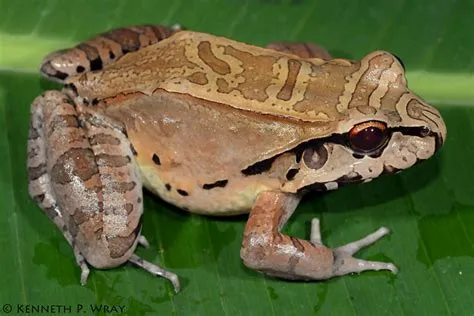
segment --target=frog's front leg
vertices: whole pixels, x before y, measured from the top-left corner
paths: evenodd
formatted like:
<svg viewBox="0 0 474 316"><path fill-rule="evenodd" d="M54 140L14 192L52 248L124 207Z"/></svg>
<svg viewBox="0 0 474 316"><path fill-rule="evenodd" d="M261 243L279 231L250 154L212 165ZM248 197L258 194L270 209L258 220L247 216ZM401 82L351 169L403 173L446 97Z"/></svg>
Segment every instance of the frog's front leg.
<svg viewBox="0 0 474 316"><path fill-rule="evenodd" d="M370 235L360 240L335 249L328 248L321 243L321 239L318 220L313 220L312 224L311 241L304 240L286 235L280 232L295 209L299 201L299 197L293 194L277 192L263 192L258 197L251 211L244 233L244 237L241 252L241 256L246 266L270 275L287 279L321 280L350 273L371 270L389 270L396 274L397 269L392 263L374 262L353 258L352 255L362 248L371 244L388 233L387 228L382 228Z"/></svg>
<svg viewBox="0 0 474 316"><path fill-rule="evenodd" d="M73 249L78 264L81 268L81 283L86 283L89 271L86 262L97 268L112 268L129 261L156 275L160 275L172 281L175 289L179 290L179 283L176 275L143 260L134 254L137 243L147 244L146 239L140 236L140 218L143 210L141 181L133 160L133 156L129 141L121 131L103 126L98 122L90 123L79 116L74 106L65 94L57 91L48 91L33 102L31 109L31 120L28 144L29 193L62 232Z"/></svg>

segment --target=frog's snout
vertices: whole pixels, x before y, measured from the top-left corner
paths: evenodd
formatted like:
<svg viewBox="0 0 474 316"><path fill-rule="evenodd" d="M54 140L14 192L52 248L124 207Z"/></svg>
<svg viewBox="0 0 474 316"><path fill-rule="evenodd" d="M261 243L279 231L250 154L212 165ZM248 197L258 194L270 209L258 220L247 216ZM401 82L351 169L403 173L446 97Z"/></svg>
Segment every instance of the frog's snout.
<svg viewBox="0 0 474 316"><path fill-rule="evenodd" d="M447 131L446 125L439 111L434 107L428 104L422 100L418 98L409 101L406 108L409 119L414 119L419 122L413 125L418 125L420 133L418 136L425 137L435 137L435 151L437 151L444 143L446 139Z"/></svg>
<svg viewBox="0 0 474 316"><path fill-rule="evenodd" d="M429 112L432 115L425 115L428 128L430 130L430 134L435 137L436 143L435 151L437 151L441 148L444 143L446 139L447 134L447 130L446 125L442 117L439 112L435 108Z"/></svg>

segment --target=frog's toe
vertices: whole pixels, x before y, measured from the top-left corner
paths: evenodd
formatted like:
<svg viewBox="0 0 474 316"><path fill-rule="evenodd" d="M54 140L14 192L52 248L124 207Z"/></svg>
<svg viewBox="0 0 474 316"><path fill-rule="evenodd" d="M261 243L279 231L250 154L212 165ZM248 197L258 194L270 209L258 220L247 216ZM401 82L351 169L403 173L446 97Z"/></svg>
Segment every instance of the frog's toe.
<svg viewBox="0 0 474 316"><path fill-rule="evenodd" d="M335 253L334 272L334 276L340 276L345 275L351 273L359 273L364 271L368 271L389 270L394 274L398 274L398 269L395 265L391 263L372 261L368 261L360 259L355 258L347 254L343 253Z"/></svg>
<svg viewBox="0 0 474 316"><path fill-rule="evenodd" d="M311 226L310 241L313 245L322 245L321 231L320 228L320 220L317 218L313 218L311 222Z"/></svg>
<svg viewBox="0 0 474 316"><path fill-rule="evenodd" d="M391 233L389 229L385 227L382 227L373 233L368 235L361 239L347 244L342 246L335 249L335 252L348 253L346 254L352 255L356 253L361 249L370 245L374 243L378 240L387 235Z"/></svg>
<svg viewBox="0 0 474 316"><path fill-rule="evenodd" d="M87 282L90 271L87 265L88 264L84 264L84 266L81 266L81 277L80 279L81 285L85 285Z"/></svg>
<svg viewBox="0 0 474 316"><path fill-rule="evenodd" d="M393 264L384 262L368 261L351 257L361 249L374 243L381 238L389 234L390 230L386 227L382 227L373 233L359 240L344 245L333 250L335 259L334 262L334 275L344 275L350 273L359 273L365 271L369 271L388 270L395 274L398 272L398 268Z"/></svg>
<svg viewBox="0 0 474 316"><path fill-rule="evenodd" d="M74 249L74 250L76 261L81 270L81 274L80 281L81 285L85 285L87 282L90 271L86 261L83 255L76 249Z"/></svg>
<svg viewBox="0 0 474 316"><path fill-rule="evenodd" d="M141 234L138 238L138 244L143 247L145 248L149 248L150 247L149 244L148 240L142 235Z"/></svg>
<svg viewBox="0 0 474 316"><path fill-rule="evenodd" d="M134 254L130 257L129 262L130 262L156 276L159 276L168 279L172 284L176 293L180 292L180 285L179 280L177 275L147 261Z"/></svg>

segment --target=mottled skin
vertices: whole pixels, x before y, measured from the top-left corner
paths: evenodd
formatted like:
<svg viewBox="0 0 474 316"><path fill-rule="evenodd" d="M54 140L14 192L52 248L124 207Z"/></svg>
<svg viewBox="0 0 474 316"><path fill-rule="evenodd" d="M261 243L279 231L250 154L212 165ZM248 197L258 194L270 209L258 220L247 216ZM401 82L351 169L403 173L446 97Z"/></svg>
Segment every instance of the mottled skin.
<svg viewBox="0 0 474 316"><path fill-rule="evenodd" d="M210 35L157 26L141 26L111 31L68 50L53 53L46 58L41 67L43 76L65 84L64 91L48 91L33 102L29 144L30 194L59 228L73 248L85 283L88 271L87 264L100 268L114 267L129 261L155 274L171 279L177 289L179 285L175 275L134 255L136 243L147 244L140 234L140 217L142 213L142 185L167 201L192 212L214 215L229 215L250 212L240 254L246 265L270 275L291 279L324 279L353 272L385 269L397 272L393 264L360 260L352 257L360 248L369 245L389 232L385 227L358 241L336 249L322 245L318 220L313 220L310 242L280 233L304 193L311 189L332 190L343 184L368 181L380 175L405 169L432 156L445 140L446 128L437 110L424 102L407 88L403 68L395 57L385 52L373 52L359 61L334 59L324 50L313 44L277 43L261 48Z"/></svg>

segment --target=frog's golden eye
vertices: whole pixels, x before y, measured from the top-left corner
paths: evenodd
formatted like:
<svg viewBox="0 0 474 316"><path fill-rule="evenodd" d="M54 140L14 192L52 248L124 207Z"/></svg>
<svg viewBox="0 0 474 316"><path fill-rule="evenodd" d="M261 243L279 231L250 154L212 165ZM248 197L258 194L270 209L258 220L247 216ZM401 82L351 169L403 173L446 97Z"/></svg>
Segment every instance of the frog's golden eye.
<svg viewBox="0 0 474 316"><path fill-rule="evenodd" d="M389 138L388 135L388 130L386 124L382 122L378 121L368 121L359 124L353 127L348 134L348 139L350 147L357 153L370 153L375 151L379 149L386 144Z"/></svg>

